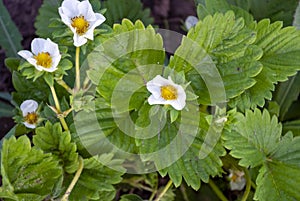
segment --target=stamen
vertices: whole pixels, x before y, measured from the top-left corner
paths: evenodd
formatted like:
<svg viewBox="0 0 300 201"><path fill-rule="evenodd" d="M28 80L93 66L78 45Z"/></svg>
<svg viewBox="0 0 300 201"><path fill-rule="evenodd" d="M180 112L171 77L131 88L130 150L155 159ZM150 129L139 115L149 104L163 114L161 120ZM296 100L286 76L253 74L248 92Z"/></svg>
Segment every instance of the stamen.
<svg viewBox="0 0 300 201"><path fill-rule="evenodd" d="M34 112L30 113L28 113L25 117L25 121L30 124L36 124L38 120L38 115Z"/></svg>
<svg viewBox="0 0 300 201"><path fill-rule="evenodd" d="M38 55L34 56L34 60L35 58L37 62L37 66L38 65L42 66L46 68L50 68L52 64L52 59L49 53L47 52L40 52L42 53L38 53Z"/></svg>
<svg viewBox="0 0 300 201"><path fill-rule="evenodd" d="M71 26L75 28L76 29L76 33L80 35L82 35L87 32L89 25L89 23L85 20L84 16L80 15L81 16L77 16L70 19L72 20Z"/></svg>
<svg viewBox="0 0 300 201"><path fill-rule="evenodd" d="M166 100L173 100L177 99L178 95L177 93L177 89L174 86L170 85L165 85L167 86L162 86L161 89L161 97L165 99Z"/></svg>

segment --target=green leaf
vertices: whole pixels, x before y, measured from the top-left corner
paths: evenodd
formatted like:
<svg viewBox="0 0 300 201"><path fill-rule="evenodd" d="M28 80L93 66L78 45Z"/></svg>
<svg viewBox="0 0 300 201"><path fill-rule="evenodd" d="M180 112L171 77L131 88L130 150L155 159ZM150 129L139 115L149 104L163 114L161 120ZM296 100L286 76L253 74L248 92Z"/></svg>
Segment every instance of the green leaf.
<svg viewBox="0 0 300 201"><path fill-rule="evenodd" d="M273 1L265 0L251 0L250 3L250 11L256 20L261 20L265 18L269 18L272 22L279 21L283 21L284 25L285 26L292 25L294 13L298 4L298 0L284 0L286 1L278 0L271 0Z"/></svg>
<svg viewBox="0 0 300 201"><path fill-rule="evenodd" d="M13 109L14 109L11 104L10 104L5 101L2 101L0 98L0 118L3 117L12 117L14 114Z"/></svg>
<svg viewBox="0 0 300 201"><path fill-rule="evenodd" d="M283 126L283 132L285 133L289 131L292 131L295 136L300 136L300 120L295 120L293 121L289 121L284 123Z"/></svg>
<svg viewBox="0 0 300 201"><path fill-rule="evenodd" d="M17 139L14 137L4 140L2 149L1 162L1 172L3 185L3 189L4 189L13 193L21 200L26 198L26 200L42 200L51 194L53 188L57 180L62 174L62 170L57 161L50 154L46 154L39 150L32 148L31 147L30 139L25 136L23 136Z"/></svg>
<svg viewBox="0 0 300 201"><path fill-rule="evenodd" d="M34 25L36 29L36 34L41 37L46 38L52 38L52 33L53 33L60 29L65 29L65 26L61 26L63 25L62 23L57 26L51 26L53 27L48 26L52 23L52 20L50 19L59 18L60 20L59 12L58 14L58 9L62 1L63 0L46 0L48 1L43 1L43 3L39 10L39 14L37 15L36 20Z"/></svg>
<svg viewBox="0 0 300 201"><path fill-rule="evenodd" d="M37 79L36 81L32 82L32 80L28 80L24 77L18 72L14 71L12 75L12 79L13 85L16 91L12 93L13 101L15 101L19 106L24 100L28 99L32 99L40 103L41 102L47 102L50 93L49 86L45 83L43 79Z"/></svg>
<svg viewBox="0 0 300 201"><path fill-rule="evenodd" d="M228 99L236 97L255 84L254 77L260 72L262 67L258 60L262 55L262 50L253 44L256 38L256 33L246 27L242 18L236 19L233 12L228 12L225 14L218 13L213 16L207 16L203 21L199 21L195 28L190 30L186 38L183 38L182 44L176 51L174 56L171 60L169 66L177 71L185 70L186 75L186 79L191 82L195 94L199 96L198 101L203 104L211 104L211 101L216 102L215 100L210 100L212 97L221 101L225 100L224 87L226 92L226 98Z"/></svg>
<svg viewBox="0 0 300 201"><path fill-rule="evenodd" d="M6 198L12 200L18 201L18 196L17 196L13 193L11 191L5 190L4 189L0 187L0 198Z"/></svg>
<svg viewBox="0 0 300 201"><path fill-rule="evenodd" d="M268 154L272 153L275 149L279 140L281 133L282 126L278 122L275 116L271 119L270 115L266 110L262 113L257 109L253 112L249 110L246 111L246 115L244 116L239 113L236 119L239 121L235 124L230 132L225 132L224 136L225 142L225 147L231 150L230 154L236 158L241 158L239 164L242 166L247 167L249 166L254 167L262 164L267 158Z"/></svg>
<svg viewBox="0 0 300 201"><path fill-rule="evenodd" d="M242 17L244 20L246 25L253 23L253 19L252 15L247 12L248 2L240 2L242 1L235 2L231 2L235 0L204 0L205 2L206 3L199 4L197 7L197 14L199 19L202 20L208 15L213 15L219 12L220 13L224 13L224 14L228 11L232 10L235 14L236 18L238 18ZM242 0L245 1L249 1L247 0ZM242 7L239 5L243 5ZM244 7L246 8L241 8Z"/></svg>
<svg viewBox="0 0 300 201"><path fill-rule="evenodd" d="M142 201L144 200L137 195L133 194L129 194L127 195L122 195L120 201Z"/></svg>
<svg viewBox="0 0 300 201"><path fill-rule="evenodd" d="M257 108L253 112L247 109L245 117L239 113L236 117L239 121L231 127L231 131L225 131L223 137L225 141L225 147L231 150L230 153L233 157L240 159L239 165L246 167L251 166L251 167L262 166L259 171L256 181L257 187L254 198L256 200L299 200L300 196L298 192L298 187L300 184L300 150L299 145L300 141L300 137L293 138L292 134L288 133L283 137L281 137L281 124L279 124L275 116L271 118L267 110L264 110L262 114Z"/></svg>
<svg viewBox="0 0 300 201"><path fill-rule="evenodd" d="M113 154L102 154L104 155L92 157L88 159L84 159L84 168L79 179L71 193L69 200L74 201L102 200L108 201L112 200L115 196L115 190L112 184L116 184L122 181L121 177L124 173L124 169L122 167L122 160L113 159ZM110 169L109 167L114 167L114 169Z"/></svg>
<svg viewBox="0 0 300 201"><path fill-rule="evenodd" d="M271 101L272 95L271 91L275 89L274 85L278 82L282 82L287 80L289 76L295 75L300 68L299 64L300 60L300 46L294 44L300 44L300 32L295 29L295 27L290 27L282 28L282 22L277 22L270 24L270 20L262 20L256 25L255 29L257 32L257 37L255 44L263 50L264 54L259 60L263 66L262 70L255 78L256 83L242 94L230 102L228 104L232 107L238 106L242 110L253 108L257 106L263 107L266 99Z"/></svg>
<svg viewBox="0 0 300 201"><path fill-rule="evenodd" d="M268 161L264 165L261 169L256 181L257 187L254 199L259 200L299 200L300 198L298 187L300 183L300 150L299 145L300 141L300 137L293 138L291 133L285 135L283 139L278 143L277 148L270 156Z"/></svg>
<svg viewBox="0 0 300 201"><path fill-rule="evenodd" d="M17 52L22 49L22 45L21 44L22 37L18 29L12 20L5 6L4 5L2 0L0 3L0 36L1 34L0 41L0 46L5 50L7 58L8 57L17 57Z"/></svg>
<svg viewBox="0 0 300 201"><path fill-rule="evenodd" d="M288 111L293 102L297 100L300 93L300 73L298 72L296 76L291 77L288 81L281 83L278 85L274 94L273 100L274 100L279 104L280 108L280 113L279 118L282 120L284 120L285 115Z"/></svg>
<svg viewBox="0 0 300 201"><path fill-rule="evenodd" d="M9 72L17 71L20 64L20 61L22 61L18 58L6 58L5 61L5 66L11 71Z"/></svg>
<svg viewBox="0 0 300 201"><path fill-rule="evenodd" d="M67 131L63 132L60 123L52 124L48 121L44 127L38 127L36 130L36 134L33 138L33 142L36 147L42 150L46 153L52 153L60 162L66 172L70 174L75 172L78 168L78 153L76 152L77 148L75 143L71 142L71 137L70 132Z"/></svg>
<svg viewBox="0 0 300 201"><path fill-rule="evenodd" d="M108 0L103 2L103 7L107 9L105 14L103 15L107 18L105 23L111 26L115 23L121 23L121 21L125 18L126 18L133 22L140 20L146 25L153 24L154 20L150 15L150 9L143 9L143 6L140 0Z"/></svg>

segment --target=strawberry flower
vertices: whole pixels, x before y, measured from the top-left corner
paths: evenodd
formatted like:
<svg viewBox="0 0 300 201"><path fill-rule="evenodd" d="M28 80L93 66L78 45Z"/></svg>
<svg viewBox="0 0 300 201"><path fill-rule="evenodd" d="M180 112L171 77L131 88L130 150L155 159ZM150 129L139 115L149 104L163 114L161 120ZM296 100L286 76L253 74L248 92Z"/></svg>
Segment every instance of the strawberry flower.
<svg viewBox="0 0 300 201"><path fill-rule="evenodd" d="M59 7L59 13L63 22L71 29L74 34L73 38L74 42L74 46L78 47L84 45L87 41L87 39L93 40L94 36L93 34L95 27L99 26L101 24L106 20L105 18L102 14L98 13L94 13L94 12L91 5L88 0L85 0L81 2L77 0L64 0L62 3L61 7Z"/></svg>
<svg viewBox="0 0 300 201"><path fill-rule="evenodd" d="M146 85L148 91L152 93L152 94L148 99L148 103L151 105L157 104L170 105L175 109L177 110L181 110L185 107L186 103L186 94L182 86L176 84L172 81L171 77L168 77L168 79L166 79L159 75L157 75L153 80L149 81Z"/></svg>
<svg viewBox="0 0 300 201"><path fill-rule="evenodd" d="M24 121L23 123L26 127L34 129L36 126L38 122L38 113L37 115L38 103L36 101L32 100L25 100L20 106L21 112L22 110L22 115L24 119Z"/></svg>
<svg viewBox="0 0 300 201"><path fill-rule="evenodd" d="M51 39L34 38L31 44L31 52L27 50L22 50L18 52L19 55L25 59L31 64L39 71L42 71L53 72L56 70L61 58L61 55L59 51L58 45L50 40Z"/></svg>

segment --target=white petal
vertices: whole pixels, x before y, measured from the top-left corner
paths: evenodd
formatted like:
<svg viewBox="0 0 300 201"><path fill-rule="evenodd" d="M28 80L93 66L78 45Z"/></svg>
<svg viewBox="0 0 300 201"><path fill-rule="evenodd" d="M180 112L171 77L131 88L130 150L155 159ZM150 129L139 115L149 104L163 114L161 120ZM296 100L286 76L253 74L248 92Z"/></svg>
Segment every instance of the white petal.
<svg viewBox="0 0 300 201"><path fill-rule="evenodd" d="M47 39L47 43L45 43L45 49L44 51L48 52L51 56L52 57L60 55L59 48L58 49L58 44L57 44L53 42L48 38Z"/></svg>
<svg viewBox="0 0 300 201"><path fill-rule="evenodd" d="M23 122L23 124L27 127L32 129L36 128L36 125L34 124L30 124L27 122Z"/></svg>
<svg viewBox="0 0 300 201"><path fill-rule="evenodd" d="M147 86L147 90L157 99L157 98L161 97L161 86L158 86L152 83L150 83L148 82L146 86Z"/></svg>
<svg viewBox="0 0 300 201"><path fill-rule="evenodd" d="M81 15L83 15L87 21L95 21L96 19L95 14L93 10L91 5L88 0L87 0L80 2L78 5L78 9Z"/></svg>
<svg viewBox="0 0 300 201"><path fill-rule="evenodd" d="M59 8L59 13L61 17L61 19L63 22L64 23L68 26L71 26L71 18L73 17L69 17L65 14L64 13L62 8Z"/></svg>
<svg viewBox="0 0 300 201"><path fill-rule="evenodd" d="M33 55L30 51L26 50L22 50L18 52L18 56L19 55L25 59L27 60L28 58L32 58L33 56Z"/></svg>
<svg viewBox="0 0 300 201"><path fill-rule="evenodd" d="M185 25L188 30L190 29L197 24L199 20L198 19L197 17L193 16L188 16L185 21Z"/></svg>
<svg viewBox="0 0 300 201"><path fill-rule="evenodd" d="M158 104L168 104L166 103L168 102L163 99L158 99L153 96L152 94L148 99L148 103L151 105Z"/></svg>
<svg viewBox="0 0 300 201"><path fill-rule="evenodd" d="M95 18L96 16L95 20L90 23L91 30L92 29L93 29L98 26L102 24L106 19L103 15L99 13L95 13Z"/></svg>
<svg viewBox="0 0 300 201"><path fill-rule="evenodd" d="M37 63L36 59L32 58L28 58L27 60L31 65L36 66L37 64L35 63Z"/></svg>
<svg viewBox="0 0 300 201"><path fill-rule="evenodd" d="M33 39L33 40L31 44L31 49L33 54L36 55L41 52L43 51L45 44L46 40L41 38L37 38Z"/></svg>
<svg viewBox="0 0 300 201"><path fill-rule="evenodd" d="M62 11L67 17L71 18L76 16L79 15L78 6L80 3L79 1L75 0L64 0L61 7L60 7Z"/></svg>
<svg viewBox="0 0 300 201"><path fill-rule="evenodd" d="M61 59L61 55L59 55L52 58L52 64L51 68L54 67L52 68L57 68L58 65Z"/></svg>
<svg viewBox="0 0 300 201"><path fill-rule="evenodd" d="M93 40L94 38L94 29L88 29L88 31L82 36L88 39Z"/></svg>
<svg viewBox="0 0 300 201"><path fill-rule="evenodd" d="M22 112L23 117L24 117L29 113L36 112L36 111L38 108L38 103L36 101L32 100L25 100L20 106L20 108Z"/></svg>
<svg viewBox="0 0 300 201"><path fill-rule="evenodd" d="M87 39L82 36L78 35L79 34L74 34L73 38L74 42L74 46L79 47L83 45L87 42Z"/></svg>

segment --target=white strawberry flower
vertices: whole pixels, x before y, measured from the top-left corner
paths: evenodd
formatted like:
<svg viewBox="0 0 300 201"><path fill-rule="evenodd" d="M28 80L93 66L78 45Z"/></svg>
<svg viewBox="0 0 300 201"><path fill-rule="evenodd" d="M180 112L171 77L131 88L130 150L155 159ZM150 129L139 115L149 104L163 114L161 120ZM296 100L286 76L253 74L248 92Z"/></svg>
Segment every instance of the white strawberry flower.
<svg viewBox="0 0 300 201"><path fill-rule="evenodd" d="M61 55L59 51L58 45L50 40L48 37L48 39L38 38L34 38L31 44L31 52L27 50L22 50L18 52L19 55L25 59L31 64L38 70L41 71L53 72L56 70L61 58Z"/></svg>
<svg viewBox="0 0 300 201"><path fill-rule="evenodd" d="M170 76L166 79L159 75L157 75L157 76L146 84L147 90L153 94L148 98L148 103L151 105L157 104L170 105L175 109L177 110L181 110L185 107L186 103L186 94L182 86L175 84L172 80Z"/></svg>
<svg viewBox="0 0 300 201"><path fill-rule="evenodd" d="M233 170L229 169L230 173L230 175L228 177L230 181L230 188L232 191L235 190L239 190L239 191L243 189L244 188L246 184L245 173L242 171L237 170Z"/></svg>
<svg viewBox="0 0 300 201"><path fill-rule="evenodd" d="M188 16L185 21L185 26L187 29L188 30L189 30L197 24L199 20L197 17L193 16Z"/></svg>
<svg viewBox="0 0 300 201"><path fill-rule="evenodd" d="M25 100L20 106L20 108L22 112L22 116L24 117L24 121L23 123L26 127L34 129L36 126L38 122L38 113L37 115L38 103L36 101L32 100Z"/></svg>
<svg viewBox="0 0 300 201"><path fill-rule="evenodd" d="M84 45L87 41L87 39L93 40L94 36L93 32L94 32L95 27L96 27L103 23L106 19L102 14L98 13L94 13L94 12L91 5L88 0L85 0L81 2L77 0L64 0L58 10L62 20L72 31L74 34L73 38L74 42L74 46L78 47Z"/></svg>

